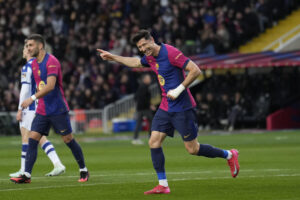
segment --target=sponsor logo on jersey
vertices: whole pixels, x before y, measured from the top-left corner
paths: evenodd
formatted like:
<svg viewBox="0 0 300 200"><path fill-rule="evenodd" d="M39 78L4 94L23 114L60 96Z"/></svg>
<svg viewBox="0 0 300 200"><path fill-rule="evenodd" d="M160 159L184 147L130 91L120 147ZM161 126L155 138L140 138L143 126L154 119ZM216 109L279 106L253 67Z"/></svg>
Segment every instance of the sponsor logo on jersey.
<svg viewBox="0 0 300 200"><path fill-rule="evenodd" d="M160 75L158 75L158 79L161 86L164 86L165 84L165 79Z"/></svg>

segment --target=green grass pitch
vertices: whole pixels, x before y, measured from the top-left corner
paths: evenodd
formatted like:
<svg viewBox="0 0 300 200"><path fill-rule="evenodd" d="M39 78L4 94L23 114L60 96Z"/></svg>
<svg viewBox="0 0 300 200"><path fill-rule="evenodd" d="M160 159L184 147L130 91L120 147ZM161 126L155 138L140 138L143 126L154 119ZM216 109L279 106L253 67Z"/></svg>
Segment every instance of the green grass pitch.
<svg viewBox="0 0 300 200"><path fill-rule="evenodd" d="M164 151L166 159L166 166L167 176L171 190L171 194L145 196L143 192L153 188L157 183L157 178L151 163L150 152L147 145L141 146L132 146L129 140L99 140L93 137L79 136L77 138L82 147L90 174L90 180L86 183L77 183L79 175L78 168L68 147L64 145L59 136L53 135L49 138L55 146L56 150L67 169L66 173L57 177L47 177L43 176L52 169L52 164L44 153L39 149L38 158L33 170L32 184L15 184L9 181L8 174L17 171L20 166L20 137L0 137L0 200L53 199L99 199L108 200L112 199L121 200L161 199L166 200L171 199L190 200L197 199L211 200L215 199L222 200L293 200L300 199L300 131L279 131L254 134L241 133L237 134L211 135L199 136L199 142L213 145L217 147L229 149L234 147L240 151L240 163L241 167L239 176L233 180L226 162L222 159L212 159L188 155L180 138L167 138L164 145Z"/></svg>

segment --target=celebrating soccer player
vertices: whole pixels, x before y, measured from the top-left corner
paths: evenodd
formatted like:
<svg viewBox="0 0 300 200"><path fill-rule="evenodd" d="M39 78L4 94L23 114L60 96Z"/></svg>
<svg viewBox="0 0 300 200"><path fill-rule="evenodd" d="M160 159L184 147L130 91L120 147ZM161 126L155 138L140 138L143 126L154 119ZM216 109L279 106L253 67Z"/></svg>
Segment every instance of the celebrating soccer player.
<svg viewBox="0 0 300 200"><path fill-rule="evenodd" d="M18 177L24 173L25 167L25 159L27 151L28 145L28 141L29 133L31 129L32 122L35 115L36 106L36 102L34 102L26 109L22 110L21 103L26 99L30 97L34 93L36 89L36 85L33 77L31 64L34 59L29 55L25 43L23 51L23 57L28 62L22 67L21 74L21 86L20 95L19 106L16 118L20 123L20 128L22 139L21 167L19 171L14 173L10 173L10 177ZM47 140L47 139L44 135L39 142L42 148L45 152L53 164L54 168L51 172L46 174L46 176L57 176L65 171L65 166L61 162L56 152L54 147L51 142Z"/></svg>
<svg viewBox="0 0 300 200"><path fill-rule="evenodd" d="M103 60L114 61L130 67L150 67L156 73L162 92L162 100L159 108L152 121L151 134L149 141L153 166L158 176L159 184L151 190L144 192L144 194L153 194L170 193L165 171L165 159L162 148L162 144L167 135L173 138L174 128L179 132L183 140L186 149L190 154L212 158L218 157L226 159L230 168L232 177L237 177L239 170L238 155L238 151L234 149L230 150L223 150L207 144L199 144L197 138L197 121L194 109L196 105L188 87L200 74L201 72L197 65L183 54L183 53L174 47L163 43L159 44L155 43L153 38L148 30L141 30L132 37L132 41L144 55L141 59L134 57L126 57L115 55L101 49L97 49L100 55ZM185 77L185 71L190 72Z"/></svg>
<svg viewBox="0 0 300 200"><path fill-rule="evenodd" d="M42 136L48 136L51 124L57 133L61 135L63 140L71 150L80 168L80 177L79 182L84 182L88 181L89 173L85 165L84 157L81 148L74 138L73 138L71 125L68 112L69 108L65 98L62 86L62 77L61 66L58 60L52 55L45 51L45 42L43 37L38 34L33 34L27 38L26 46L31 57L36 57L32 61L32 71L37 87L37 93L36 93L22 102L21 107L24 109L30 106L35 100L40 99L36 110L36 114L33 120L30 134L28 147L25 164L25 170L24 174L16 178L11 178L10 180L16 183L31 183L31 175L32 169L37 157L37 146Z"/></svg>

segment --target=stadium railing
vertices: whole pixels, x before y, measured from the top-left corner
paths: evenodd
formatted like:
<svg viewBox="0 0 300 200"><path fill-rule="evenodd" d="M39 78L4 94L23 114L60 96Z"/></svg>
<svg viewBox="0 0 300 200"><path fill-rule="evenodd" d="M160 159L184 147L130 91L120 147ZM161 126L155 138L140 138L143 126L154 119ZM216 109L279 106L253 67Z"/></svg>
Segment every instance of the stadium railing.
<svg viewBox="0 0 300 200"><path fill-rule="evenodd" d="M119 100L104 107L104 109L96 109L90 110L78 109L69 111L71 124L74 133L94 133L96 134L102 132L107 134L112 133L113 126L112 119L118 118L133 119L136 109L135 103L134 94L126 96ZM19 134L19 126L16 120L16 112L0 112L0 135L14 135ZM151 101L155 104L160 101L160 91L159 87L155 84L150 86L151 96Z"/></svg>

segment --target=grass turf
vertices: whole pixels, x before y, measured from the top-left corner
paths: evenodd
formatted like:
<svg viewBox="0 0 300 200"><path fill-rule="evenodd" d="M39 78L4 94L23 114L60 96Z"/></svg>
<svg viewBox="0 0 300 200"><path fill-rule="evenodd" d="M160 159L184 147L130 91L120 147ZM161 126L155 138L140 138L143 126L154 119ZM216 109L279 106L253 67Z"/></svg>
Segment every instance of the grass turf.
<svg viewBox="0 0 300 200"><path fill-rule="evenodd" d="M266 200L270 199L291 200L300 199L300 131L281 131L256 134L208 135L199 137L200 143L207 143L224 149L237 148L240 152L240 162L241 168L239 176L235 179L231 178L229 167L224 159L212 159L188 155L180 138L178 137L173 139L167 138L164 144L164 151L166 159L166 168L171 194L165 195L155 195L145 196L143 192L153 188L157 183L157 178L151 163L150 152L147 146L134 146L127 140L99 140L95 138L81 136L77 137L85 155L86 163L91 175L90 180L86 183L77 183L79 175L77 165L70 151L57 135L53 135L49 138L55 146L57 152L67 169L66 173L57 177L47 177L43 176L52 169L52 164L40 148L37 161L34 167L32 180L32 184L15 184L9 181L8 174L17 171L20 166L20 137L0 137L0 199L113 199L131 200L140 199L210 199L219 199L226 200L241 199L245 200L262 199Z"/></svg>

